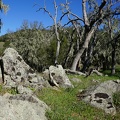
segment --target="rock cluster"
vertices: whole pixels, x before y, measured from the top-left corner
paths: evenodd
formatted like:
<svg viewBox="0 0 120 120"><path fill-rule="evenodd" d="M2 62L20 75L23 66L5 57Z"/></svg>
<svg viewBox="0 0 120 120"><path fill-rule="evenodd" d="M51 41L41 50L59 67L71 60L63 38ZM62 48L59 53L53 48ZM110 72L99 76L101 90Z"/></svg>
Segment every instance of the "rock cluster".
<svg viewBox="0 0 120 120"><path fill-rule="evenodd" d="M32 90L28 89L31 87L38 90L42 88L46 83L42 77L36 74L32 68L30 68L29 64L28 66L22 58L18 53L17 51L12 48L7 48L4 52L2 58L4 65L4 87L15 88L17 92L17 94L15 95L5 94L4 96L0 96L0 120L41 120L47 120L46 115L45 117L46 110L48 110L49 109L47 105L42 101L38 99L35 95ZM0 79L2 79L2 76L0 72Z"/></svg>

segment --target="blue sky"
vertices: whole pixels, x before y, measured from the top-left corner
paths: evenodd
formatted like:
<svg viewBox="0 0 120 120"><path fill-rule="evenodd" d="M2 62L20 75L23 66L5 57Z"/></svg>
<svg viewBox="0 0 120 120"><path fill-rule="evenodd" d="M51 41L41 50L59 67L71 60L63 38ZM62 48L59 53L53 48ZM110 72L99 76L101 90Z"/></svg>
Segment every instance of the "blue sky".
<svg viewBox="0 0 120 120"><path fill-rule="evenodd" d="M3 0L4 3L8 5L9 5L9 12L8 10L7 14L4 14L0 12L0 17L2 20L3 24L0 35L2 35L6 34L8 30L13 31L13 32L20 28L20 27L22 24L24 20L28 20L28 22L33 22L35 21L42 22L45 27L48 26L52 25L53 23L53 22L49 16L45 13L42 11L36 12L37 9L38 11L39 6L43 7L44 3L44 0ZM71 6L70 7L72 11L80 16L81 14L81 0L68 0L71 2ZM54 14L53 1L54 0L46 0L46 6L49 11L53 14ZM64 0L56 0L57 4L60 5L58 4L63 3L66 1ZM61 15L59 14L57 15L59 15L58 17ZM64 22L66 21L64 18ZM35 6L33 5L38 4Z"/></svg>

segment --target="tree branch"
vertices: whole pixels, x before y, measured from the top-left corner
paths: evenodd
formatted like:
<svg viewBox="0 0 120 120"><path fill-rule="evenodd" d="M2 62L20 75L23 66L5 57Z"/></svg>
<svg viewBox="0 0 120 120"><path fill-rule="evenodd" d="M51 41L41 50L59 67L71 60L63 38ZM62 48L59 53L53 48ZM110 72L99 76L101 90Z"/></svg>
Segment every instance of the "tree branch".
<svg viewBox="0 0 120 120"><path fill-rule="evenodd" d="M54 21L54 18L48 10L44 7L43 8L39 8L36 12L41 11L39 10L44 10Z"/></svg>
<svg viewBox="0 0 120 120"><path fill-rule="evenodd" d="M101 18L102 12L103 7L106 5L106 1L108 0L103 0L103 1L99 7L98 13L95 13L97 14L93 16L98 16L90 22L90 27L92 27L95 23L95 22Z"/></svg>
<svg viewBox="0 0 120 120"><path fill-rule="evenodd" d="M89 21L87 16L86 5L86 0L82 0L82 3L83 15L84 22L86 26L89 26Z"/></svg>

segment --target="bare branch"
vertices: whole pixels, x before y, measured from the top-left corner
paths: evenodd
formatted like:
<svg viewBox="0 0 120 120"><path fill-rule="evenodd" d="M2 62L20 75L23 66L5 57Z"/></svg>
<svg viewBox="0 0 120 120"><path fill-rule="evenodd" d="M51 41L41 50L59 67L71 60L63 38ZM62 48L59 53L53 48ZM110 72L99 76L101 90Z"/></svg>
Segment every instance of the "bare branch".
<svg viewBox="0 0 120 120"><path fill-rule="evenodd" d="M84 22L86 26L89 26L89 21L87 16L86 5L86 0L82 0L82 3L83 15Z"/></svg>
<svg viewBox="0 0 120 120"><path fill-rule="evenodd" d="M70 13L69 12L68 10L67 12L62 15L60 19L60 22L64 16Z"/></svg>
<svg viewBox="0 0 120 120"><path fill-rule="evenodd" d="M98 14L97 12L95 16L97 17L90 22L90 27L92 27L96 21L100 19L102 14L102 10L105 5L107 0L103 0L103 1L99 7Z"/></svg>
<svg viewBox="0 0 120 120"><path fill-rule="evenodd" d="M100 15L101 11L105 5L107 1L108 0L103 0L103 1L99 7L99 10L98 12Z"/></svg>
<svg viewBox="0 0 120 120"><path fill-rule="evenodd" d="M74 20L69 20L66 24L65 23L63 27L64 27L69 24L73 22L74 21L78 21L80 19L72 19Z"/></svg>
<svg viewBox="0 0 120 120"><path fill-rule="evenodd" d="M54 18L48 10L44 7L45 8L40 8L35 12L41 11L39 10L44 10L54 21Z"/></svg>

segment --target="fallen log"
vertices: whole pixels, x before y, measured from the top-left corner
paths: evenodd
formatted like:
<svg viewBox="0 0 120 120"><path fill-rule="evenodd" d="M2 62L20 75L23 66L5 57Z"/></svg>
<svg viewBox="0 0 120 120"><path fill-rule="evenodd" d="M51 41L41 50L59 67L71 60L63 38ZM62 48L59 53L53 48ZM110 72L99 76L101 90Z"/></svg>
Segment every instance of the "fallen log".
<svg viewBox="0 0 120 120"><path fill-rule="evenodd" d="M68 74L73 74L86 76L86 74L78 71L74 71L69 69L65 69L65 72Z"/></svg>

